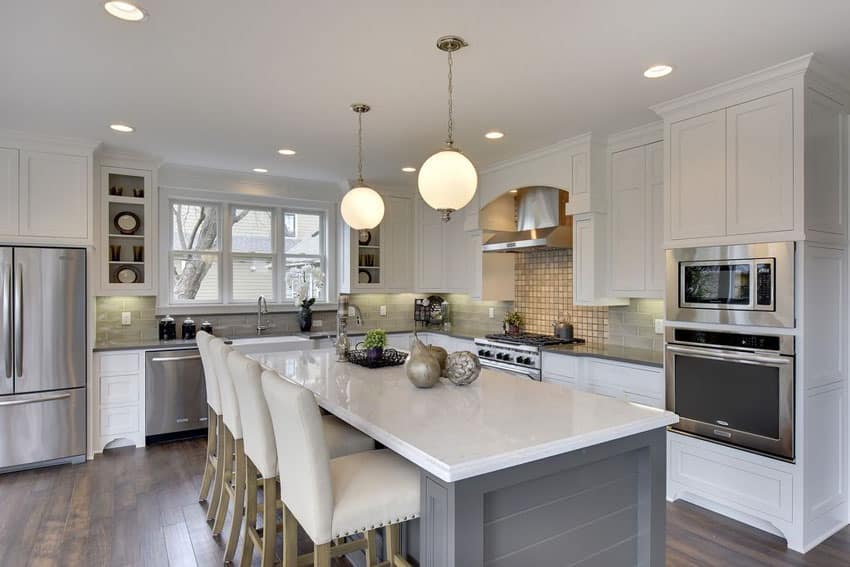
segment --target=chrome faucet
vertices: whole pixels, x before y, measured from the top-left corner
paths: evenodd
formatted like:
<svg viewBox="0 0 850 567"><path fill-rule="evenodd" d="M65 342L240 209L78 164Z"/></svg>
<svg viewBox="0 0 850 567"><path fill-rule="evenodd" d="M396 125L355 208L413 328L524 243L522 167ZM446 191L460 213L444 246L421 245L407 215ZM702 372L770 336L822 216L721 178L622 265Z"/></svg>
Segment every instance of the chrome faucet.
<svg viewBox="0 0 850 567"><path fill-rule="evenodd" d="M268 307L266 299L263 295L259 295L257 303L257 335L260 336L264 330L268 329L271 325L263 325L262 315L268 314Z"/></svg>

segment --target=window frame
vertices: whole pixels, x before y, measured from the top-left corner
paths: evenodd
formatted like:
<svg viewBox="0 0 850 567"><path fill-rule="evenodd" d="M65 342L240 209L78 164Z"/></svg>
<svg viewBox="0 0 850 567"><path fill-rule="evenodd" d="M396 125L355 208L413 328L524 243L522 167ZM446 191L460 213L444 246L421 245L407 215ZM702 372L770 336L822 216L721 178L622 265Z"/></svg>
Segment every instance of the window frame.
<svg viewBox="0 0 850 567"><path fill-rule="evenodd" d="M297 199L249 196L240 194L223 194L191 189L160 187L159 202L159 219L166 219L158 228L160 254L158 260L168 262L159 269L159 289L157 297L157 313L208 314L253 312L256 301L238 302L233 300L233 259L249 257L272 257L273 271L272 297L267 297L270 311L278 312L298 311L298 306L286 298L285 270L287 258L319 259L326 278L324 297L313 306L319 310L334 308L336 304L329 301L336 296L336 283L338 225L335 203ZM176 301L173 295L173 279L172 275L173 258L184 252L172 248L173 229L172 203L198 204L218 207L219 221L218 250L209 252L217 255L219 271L219 297L217 302ZM272 253L233 252L232 247L233 211L237 208L272 211ZM287 254L285 247L285 213L317 214L321 217L320 255Z"/></svg>

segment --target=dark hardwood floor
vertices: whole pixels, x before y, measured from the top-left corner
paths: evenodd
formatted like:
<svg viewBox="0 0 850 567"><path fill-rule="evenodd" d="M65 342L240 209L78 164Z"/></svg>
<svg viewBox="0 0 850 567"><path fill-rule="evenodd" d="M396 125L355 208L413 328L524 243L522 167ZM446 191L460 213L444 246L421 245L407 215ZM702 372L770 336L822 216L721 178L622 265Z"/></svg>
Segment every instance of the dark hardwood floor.
<svg viewBox="0 0 850 567"><path fill-rule="evenodd" d="M224 541L213 537L205 520L205 507L197 502L204 452L203 440L189 440L137 449L121 449L110 451L88 463L0 475L0 565L4 567L32 566L216 566L221 565ZM805 556L786 550L783 540L691 505L679 502L668 505L667 566L820 567L850 566L850 528L846 528Z"/></svg>

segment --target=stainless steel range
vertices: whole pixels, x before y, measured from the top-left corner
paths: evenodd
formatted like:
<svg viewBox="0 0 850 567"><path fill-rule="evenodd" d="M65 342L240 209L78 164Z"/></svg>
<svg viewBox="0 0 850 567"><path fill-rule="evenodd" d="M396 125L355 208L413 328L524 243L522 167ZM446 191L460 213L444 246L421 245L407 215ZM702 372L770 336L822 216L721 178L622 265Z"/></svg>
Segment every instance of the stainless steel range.
<svg viewBox="0 0 850 567"><path fill-rule="evenodd" d="M543 347L564 344L582 344L586 340L578 338L566 340L552 336L529 333L524 333L516 335L500 334L488 335L484 338L478 338L474 339L482 366L496 369L533 379L541 382L541 353Z"/></svg>

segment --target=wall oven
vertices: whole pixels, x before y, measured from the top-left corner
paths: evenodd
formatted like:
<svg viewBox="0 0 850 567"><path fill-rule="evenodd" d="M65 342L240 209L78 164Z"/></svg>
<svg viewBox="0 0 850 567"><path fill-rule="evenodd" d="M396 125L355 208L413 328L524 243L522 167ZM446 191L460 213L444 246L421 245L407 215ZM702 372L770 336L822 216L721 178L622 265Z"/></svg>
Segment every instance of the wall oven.
<svg viewBox="0 0 850 567"><path fill-rule="evenodd" d="M666 316L669 321L685 321L793 328L795 324L794 313L794 242L678 249L667 250L667 279Z"/></svg>
<svg viewBox="0 0 850 567"><path fill-rule="evenodd" d="M794 459L794 336L746 334L699 329L668 327L666 331L666 365L667 409L678 414L681 420L672 428L703 438L790 461Z"/></svg>

